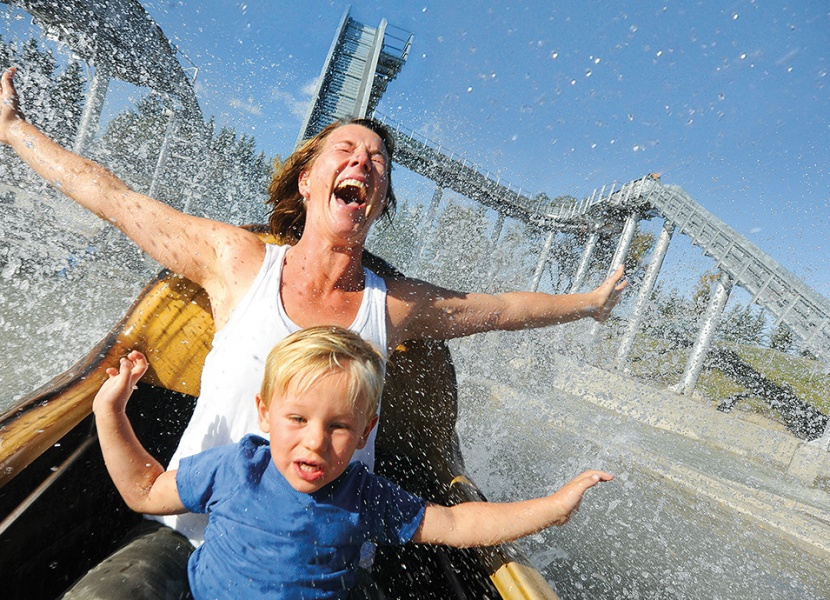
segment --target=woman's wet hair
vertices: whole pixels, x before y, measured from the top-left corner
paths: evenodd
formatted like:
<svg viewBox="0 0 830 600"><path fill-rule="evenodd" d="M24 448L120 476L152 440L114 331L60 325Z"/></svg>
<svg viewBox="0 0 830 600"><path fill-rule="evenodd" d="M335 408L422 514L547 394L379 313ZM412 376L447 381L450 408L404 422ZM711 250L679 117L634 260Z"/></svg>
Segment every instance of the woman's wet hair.
<svg viewBox="0 0 830 600"><path fill-rule="evenodd" d="M269 223L270 232L278 237L282 243L293 245L298 242L304 230L306 214L302 196L299 190L299 179L302 172L309 169L321 152L327 138L335 130L346 125L357 125L367 128L380 137L384 144L388 155L387 170L388 185L386 202L380 217L390 217L394 212L396 200L393 190L391 176L393 152L395 147L394 138L386 126L374 119L361 118L335 121L324 128L320 133L306 141L286 159L282 165L276 168L276 172L269 186L269 198L267 202L272 208Z"/></svg>

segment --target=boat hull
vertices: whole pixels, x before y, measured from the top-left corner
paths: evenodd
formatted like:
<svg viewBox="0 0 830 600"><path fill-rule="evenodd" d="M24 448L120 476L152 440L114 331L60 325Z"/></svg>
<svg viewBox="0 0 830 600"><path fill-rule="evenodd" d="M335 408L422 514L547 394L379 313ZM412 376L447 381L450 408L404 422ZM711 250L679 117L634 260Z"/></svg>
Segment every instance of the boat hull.
<svg viewBox="0 0 830 600"><path fill-rule="evenodd" d="M191 414L199 391L199 377L214 331L206 292L191 282L165 271L148 285L119 324L85 359L26 398L0 418L0 570L4 577L4 598L55 598L86 571L112 552L141 517L125 507L105 471L91 416L92 398L106 377L105 370L132 348L146 352L152 365L127 407L139 439L166 465ZM388 361L383 414L376 442L376 471L432 502L450 504L484 498L465 473L455 433L457 402L455 373L447 345L440 341L417 341L400 346ZM488 598L557 599L556 594L514 545L465 550L410 544L379 549L373 573L377 584L389 598ZM383 276L395 275L392 268L367 253L363 262Z"/></svg>

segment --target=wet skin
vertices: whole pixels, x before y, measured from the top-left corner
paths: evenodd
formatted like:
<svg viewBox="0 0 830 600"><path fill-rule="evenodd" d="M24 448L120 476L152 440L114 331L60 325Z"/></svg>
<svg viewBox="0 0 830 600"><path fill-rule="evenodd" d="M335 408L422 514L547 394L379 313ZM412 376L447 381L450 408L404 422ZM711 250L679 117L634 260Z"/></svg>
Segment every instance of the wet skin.
<svg viewBox="0 0 830 600"><path fill-rule="evenodd" d="M349 396L349 378L344 372L334 372L325 375L301 391L293 380L285 393L275 392L268 407L257 394L257 406L261 429L269 436L273 463L294 489L305 494L315 492L333 481L344 472L356 450L364 447L370 432L377 422L377 415L369 419L360 411L355 409Z"/></svg>

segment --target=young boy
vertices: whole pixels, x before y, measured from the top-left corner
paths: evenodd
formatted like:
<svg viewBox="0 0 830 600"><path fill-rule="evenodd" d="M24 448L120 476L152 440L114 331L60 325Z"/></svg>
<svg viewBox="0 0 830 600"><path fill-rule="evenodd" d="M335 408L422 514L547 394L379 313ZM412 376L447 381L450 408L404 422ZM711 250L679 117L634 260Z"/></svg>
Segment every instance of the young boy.
<svg viewBox="0 0 830 600"><path fill-rule="evenodd" d="M225 597L345 598L353 585L361 545L367 541L385 544L401 544L411 541L464 547L497 544L528 535L555 524L562 525L579 504L585 490L613 476L600 471L586 471L549 497L504 504L472 502L450 507L429 504L367 470L361 462L350 463L354 450L363 447L378 418L376 413L383 382L382 358L355 333L336 327L315 327L292 334L276 345L267 358L264 380L256 401L261 429L271 441L250 434L234 445L215 448L184 459L177 470L167 471L140 445L124 412L132 389L148 367L145 356L135 350L121 360L119 369L107 369L109 377L95 398L93 407L107 469L127 505L138 513L175 514L190 511L210 514L204 542L189 560L189 578L194 598Z"/></svg>

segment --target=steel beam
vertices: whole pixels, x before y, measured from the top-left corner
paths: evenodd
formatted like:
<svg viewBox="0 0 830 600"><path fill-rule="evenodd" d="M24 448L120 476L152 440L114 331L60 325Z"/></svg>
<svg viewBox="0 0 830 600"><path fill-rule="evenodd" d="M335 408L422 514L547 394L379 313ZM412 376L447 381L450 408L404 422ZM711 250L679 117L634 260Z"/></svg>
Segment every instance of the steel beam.
<svg viewBox="0 0 830 600"><path fill-rule="evenodd" d="M99 67L95 71L89 86L83 111L73 145L73 151L78 154L84 155L97 132L99 122L106 96L110 77Z"/></svg>
<svg viewBox="0 0 830 600"><path fill-rule="evenodd" d="M699 331L698 337L689 356L681 381L676 385L672 387L673 390L683 394L691 393L696 384L703 367L705 358L708 352L730 294L733 283L729 275L722 271L721 272L708 306L703 323Z"/></svg>
<svg viewBox="0 0 830 600"><path fill-rule="evenodd" d="M665 221L660 236L656 244L628 322L626 330L619 345L616 358L616 368L620 370L624 369L636 334L639 328L647 306L650 301L652 293L670 244L675 228L673 224Z"/></svg>
<svg viewBox="0 0 830 600"><path fill-rule="evenodd" d="M163 173L169 154L169 149L176 131L178 119L176 112L171 109L166 110L168 118L167 124L154 171L148 195L155 198L161 177Z"/></svg>
<svg viewBox="0 0 830 600"><path fill-rule="evenodd" d="M547 237L539 258L535 272L532 279L530 288L535 293L538 289L545 265L548 259L555 235L555 231L550 231Z"/></svg>

